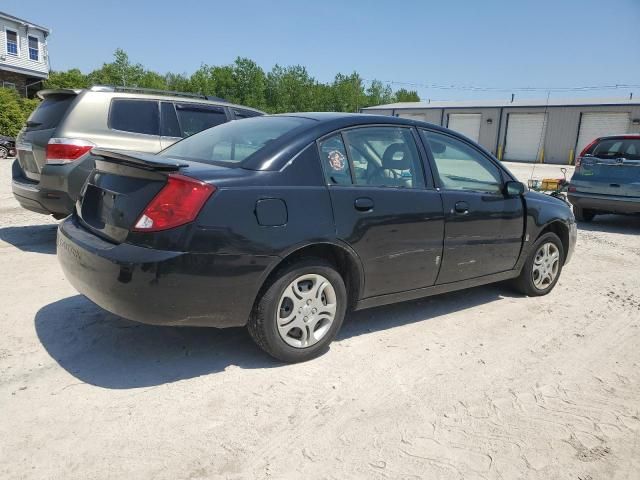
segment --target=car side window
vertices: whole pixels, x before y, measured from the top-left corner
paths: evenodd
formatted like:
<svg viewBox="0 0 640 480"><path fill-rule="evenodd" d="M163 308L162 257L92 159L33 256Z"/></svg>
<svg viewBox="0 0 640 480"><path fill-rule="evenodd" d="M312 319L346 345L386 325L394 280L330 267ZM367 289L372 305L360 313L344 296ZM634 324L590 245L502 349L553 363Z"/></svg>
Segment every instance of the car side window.
<svg viewBox="0 0 640 480"><path fill-rule="evenodd" d="M448 135L429 131L421 130L421 134L431 150L440 182L443 189L452 190L474 191L484 193L502 193L502 176L498 167L481 153L462 141Z"/></svg>
<svg viewBox="0 0 640 480"><path fill-rule="evenodd" d="M109 127L113 129L129 132L151 135L159 135L159 119L158 102L151 100L142 100L112 99L109 120Z"/></svg>
<svg viewBox="0 0 640 480"><path fill-rule="evenodd" d="M183 137L187 137L204 130L227 122L227 117L224 108L216 106L189 104L176 104L176 110Z"/></svg>
<svg viewBox="0 0 640 480"><path fill-rule="evenodd" d="M161 135L168 137L182 137L181 133L173 103L169 102L161 102Z"/></svg>
<svg viewBox="0 0 640 480"><path fill-rule="evenodd" d="M352 185L349 163L347 157L346 151L341 134L335 134L318 142L319 148L319 152L325 175L326 180L329 185Z"/></svg>
<svg viewBox="0 0 640 480"><path fill-rule="evenodd" d="M418 152L411 129L402 127L376 127L353 128L344 132L345 139L350 157L353 163L354 178L356 185L381 186L403 188L419 188L424 187L424 179L421 159Z"/></svg>

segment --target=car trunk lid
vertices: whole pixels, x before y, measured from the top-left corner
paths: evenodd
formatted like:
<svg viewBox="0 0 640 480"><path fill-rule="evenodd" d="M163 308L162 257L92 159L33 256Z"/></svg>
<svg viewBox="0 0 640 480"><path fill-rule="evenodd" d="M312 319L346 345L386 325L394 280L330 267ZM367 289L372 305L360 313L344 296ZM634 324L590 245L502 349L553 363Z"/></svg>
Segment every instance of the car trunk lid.
<svg viewBox="0 0 640 480"><path fill-rule="evenodd" d="M38 93L42 101L30 116L25 125L18 135L16 142L16 149L18 162L26 177L31 180L39 181L42 169L46 162L46 152L48 143L61 123L80 92L80 90L62 89L58 90L45 90Z"/></svg>
<svg viewBox="0 0 640 480"><path fill-rule="evenodd" d="M95 148L91 153L96 156L95 167L84 186L76 206L76 214L84 225L99 236L116 243L123 243L132 231L137 229L137 224L149 205L172 180L181 179L211 189L209 181L205 182L198 178L202 172L203 164L138 152L118 151ZM235 175L232 168L206 166L207 173L218 179Z"/></svg>

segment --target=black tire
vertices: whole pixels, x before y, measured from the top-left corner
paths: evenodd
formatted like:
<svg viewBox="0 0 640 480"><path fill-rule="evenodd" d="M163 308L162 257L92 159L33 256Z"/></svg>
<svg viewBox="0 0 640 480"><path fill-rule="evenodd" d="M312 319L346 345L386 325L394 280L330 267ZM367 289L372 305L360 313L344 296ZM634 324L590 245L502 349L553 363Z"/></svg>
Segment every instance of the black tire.
<svg viewBox="0 0 640 480"><path fill-rule="evenodd" d="M9 151L6 147L2 146L0 146L0 159L4 159L8 158L9 152Z"/></svg>
<svg viewBox="0 0 640 480"><path fill-rule="evenodd" d="M290 363L300 362L309 360L323 353L335 337L342 325L346 311L347 299L346 287L342 278L331 263L318 258L308 258L289 265L279 270L272 280L262 291L255 304L248 323L248 331L257 345L270 355L279 360ZM317 274L322 276L330 282L336 297L336 311L334 319L324 336L316 343L308 347L300 348L289 345L282 337L278 329L276 313L280 307L279 303L286 288L296 279L307 274Z"/></svg>
<svg viewBox="0 0 640 480"><path fill-rule="evenodd" d="M548 294L554 288L560 277L564 263L565 255L564 249L560 238L554 233L548 232L537 239L532 248L519 276L513 281L513 285L519 292L529 296L540 296ZM559 253L558 266L557 274L551 283L544 288L540 289L534 283L534 275L533 268L535 259L539 249L545 244L550 242L554 244Z"/></svg>
<svg viewBox="0 0 640 480"><path fill-rule="evenodd" d="M573 205L573 209L574 215L577 221L582 222L591 222L595 216L595 212L593 210L585 209L577 205Z"/></svg>

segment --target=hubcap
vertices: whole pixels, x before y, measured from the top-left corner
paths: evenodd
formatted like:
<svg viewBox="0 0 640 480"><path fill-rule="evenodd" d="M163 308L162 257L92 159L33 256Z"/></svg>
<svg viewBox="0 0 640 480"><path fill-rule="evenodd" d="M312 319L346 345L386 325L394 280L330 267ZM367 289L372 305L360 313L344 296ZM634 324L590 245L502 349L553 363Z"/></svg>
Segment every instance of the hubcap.
<svg viewBox="0 0 640 480"><path fill-rule="evenodd" d="M558 248L554 243L548 242L541 246L536 253L532 270L532 277L534 285L538 290L543 290L549 287L554 281L558 275L560 255Z"/></svg>
<svg viewBox="0 0 640 480"><path fill-rule="evenodd" d="M335 318L337 302L335 290L329 281L321 275L315 274L307 274L299 277L289 284L280 298L276 315L276 321L279 333L282 339L289 345L296 348L304 348L312 346L321 340L328 332Z"/></svg>

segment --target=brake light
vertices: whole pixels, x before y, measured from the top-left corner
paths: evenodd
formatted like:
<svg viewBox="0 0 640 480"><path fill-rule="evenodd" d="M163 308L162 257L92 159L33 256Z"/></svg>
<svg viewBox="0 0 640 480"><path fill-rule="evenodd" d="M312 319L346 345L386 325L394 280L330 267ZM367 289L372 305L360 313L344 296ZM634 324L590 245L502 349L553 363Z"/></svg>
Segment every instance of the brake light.
<svg viewBox="0 0 640 480"><path fill-rule="evenodd" d="M165 230L186 224L194 220L207 200L217 190L214 186L189 177L177 174L170 174L166 184L147 206L135 224L133 231L151 232Z"/></svg>
<svg viewBox="0 0 640 480"><path fill-rule="evenodd" d="M46 153L46 163L51 164L63 164L77 160L90 151L96 145L93 143L85 140L66 138L51 138L47 144Z"/></svg>
<svg viewBox="0 0 640 480"><path fill-rule="evenodd" d="M580 167L582 159L600 139L601 138L596 138L586 146L583 149L577 157L576 156L575 163L575 167Z"/></svg>

